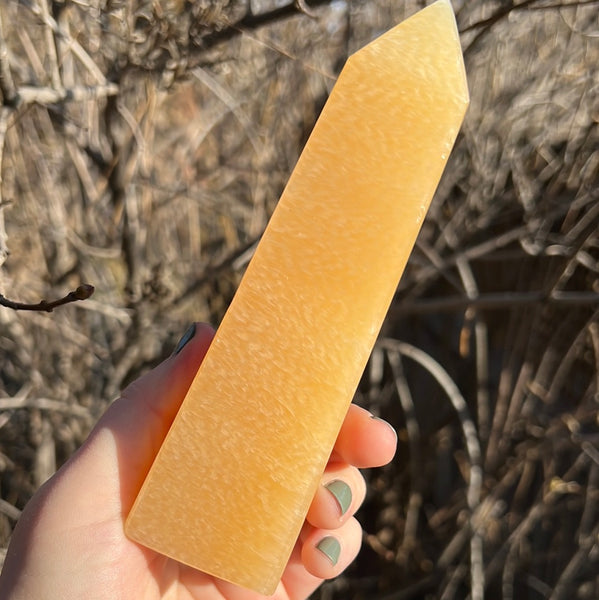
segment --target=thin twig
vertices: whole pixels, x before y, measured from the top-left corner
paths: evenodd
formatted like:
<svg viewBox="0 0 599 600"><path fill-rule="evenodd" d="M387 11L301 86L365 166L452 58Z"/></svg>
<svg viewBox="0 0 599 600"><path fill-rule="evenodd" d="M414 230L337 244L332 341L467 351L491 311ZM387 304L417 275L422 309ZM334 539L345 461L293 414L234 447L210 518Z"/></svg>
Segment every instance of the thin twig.
<svg viewBox="0 0 599 600"><path fill-rule="evenodd" d="M581 320L584 315L583 311L569 311L553 329L544 347L539 349L539 353L536 357L537 366L534 375L526 381L525 399L518 413L514 412L514 421L505 424L511 428L517 418L528 418L532 416L540 400L544 403L549 403L548 391L551 383L556 381L556 373L570 367L573 358L569 351L564 352L564 348L571 348L574 343L574 351L578 349L577 339L583 344L586 337L584 331L580 331L582 325ZM576 338L571 342L572 332L578 332Z"/></svg>
<svg viewBox="0 0 599 600"><path fill-rule="evenodd" d="M599 486L599 464L592 462L590 466L585 495L585 500L583 509L580 520L580 525L578 533L578 542L580 546L587 538L592 537L592 529L597 520L599 510L598 502L599 498L598 494Z"/></svg>
<svg viewBox="0 0 599 600"><path fill-rule="evenodd" d="M482 446L486 445L489 437L490 417L488 382L489 365L488 360L488 332L486 324L474 308L468 307L466 315L471 311L474 323L477 383L477 414L478 430ZM469 262L466 258L460 258L456 265L466 293L469 299L476 300L479 295L478 285Z"/></svg>
<svg viewBox="0 0 599 600"><path fill-rule="evenodd" d="M396 553L399 561L407 564L408 555L417 538L418 525L422 500L422 463L420 449L420 429L416 419L413 399L404 372L400 353L387 349L387 357L392 370L397 392L406 421L406 428L408 436L411 484L402 542Z"/></svg>
<svg viewBox="0 0 599 600"><path fill-rule="evenodd" d="M98 99L116 95L118 94L119 90L118 86L112 82L95 86L77 86L70 88L63 88L57 89L48 87L30 86L22 86L18 88L16 96L17 103L29 104L34 103L42 105L48 105L71 101L76 102L91 99Z"/></svg>
<svg viewBox="0 0 599 600"><path fill-rule="evenodd" d="M75 290L70 292L65 296L59 299L51 301L43 300L34 304L25 303L13 301L0 294L0 305L15 310L51 312L56 308L63 305L74 302L88 299L94 292L94 286L87 284L82 284Z"/></svg>
<svg viewBox="0 0 599 600"><path fill-rule="evenodd" d="M462 287L459 280L455 276L450 269L446 268L446 265L443 259L434 248L429 245L426 241L420 237L416 240L415 249L419 250L425 257L438 271L438 275L445 279L456 291L461 291Z"/></svg>

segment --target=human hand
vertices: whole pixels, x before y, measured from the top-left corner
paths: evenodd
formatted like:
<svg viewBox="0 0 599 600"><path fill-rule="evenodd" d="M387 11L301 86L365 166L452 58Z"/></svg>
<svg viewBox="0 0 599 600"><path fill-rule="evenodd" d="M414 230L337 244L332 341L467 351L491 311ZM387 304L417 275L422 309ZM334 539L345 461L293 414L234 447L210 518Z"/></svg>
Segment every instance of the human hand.
<svg viewBox="0 0 599 600"><path fill-rule="evenodd" d="M0 597L6 600L118 600L258 600L265 597L210 576L134 543L123 534L124 520L213 337L213 330L205 325L197 325L188 331L193 335L179 351L125 389L120 398L111 405L80 449L35 495L25 509L13 534L0 579ZM304 600L327 578L335 577L351 563L359 551L362 535L360 526L353 516L364 499L366 487L358 468L381 466L392 460L397 438L389 425L353 404L348 412L298 540L273 599L278 600Z"/></svg>

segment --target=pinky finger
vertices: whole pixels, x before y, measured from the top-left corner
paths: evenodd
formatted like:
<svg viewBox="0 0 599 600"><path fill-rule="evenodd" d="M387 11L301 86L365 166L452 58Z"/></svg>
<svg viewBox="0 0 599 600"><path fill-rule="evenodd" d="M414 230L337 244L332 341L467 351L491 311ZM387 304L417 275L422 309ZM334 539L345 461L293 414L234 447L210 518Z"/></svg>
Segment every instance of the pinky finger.
<svg viewBox="0 0 599 600"><path fill-rule="evenodd" d="M339 528L334 530L313 529L304 540L301 553L302 562L307 571L318 578L327 579L335 577L345 570L356 557L360 549L362 538L362 529L356 518L351 518Z"/></svg>

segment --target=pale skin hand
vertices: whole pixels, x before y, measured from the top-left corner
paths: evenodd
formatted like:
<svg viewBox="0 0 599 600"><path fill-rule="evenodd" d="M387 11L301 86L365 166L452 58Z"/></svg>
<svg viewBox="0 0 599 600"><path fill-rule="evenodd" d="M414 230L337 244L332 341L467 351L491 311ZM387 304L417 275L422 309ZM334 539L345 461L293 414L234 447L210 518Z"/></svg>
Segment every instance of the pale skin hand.
<svg viewBox="0 0 599 600"><path fill-rule="evenodd" d="M102 418L80 450L38 492L27 506L14 532L0 579L0 597L6 600L159 600L259 600L265 597L217 579L146 549L127 539L123 532L123 521L157 450L211 341L213 332L207 325L197 325L195 335L180 352L128 387ZM364 499L365 483L358 469L383 465L390 461L395 452L396 438L392 429L384 422L372 419L368 412L354 405L348 412L320 487L316 493L300 536L273 599L279 600L304 600L324 581L341 573L357 555L361 542L362 530L353 515ZM323 486L332 480L342 480L351 487L352 504L343 516L334 496ZM341 543L341 553L336 566L315 546L325 536L333 536Z"/></svg>

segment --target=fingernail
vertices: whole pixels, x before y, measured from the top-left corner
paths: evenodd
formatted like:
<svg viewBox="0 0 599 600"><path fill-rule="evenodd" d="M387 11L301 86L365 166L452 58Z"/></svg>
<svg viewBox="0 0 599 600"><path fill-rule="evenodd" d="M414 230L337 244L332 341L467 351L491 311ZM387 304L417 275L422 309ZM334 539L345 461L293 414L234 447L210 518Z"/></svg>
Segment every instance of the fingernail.
<svg viewBox="0 0 599 600"><path fill-rule="evenodd" d="M341 547L339 542L336 538L328 536L321 539L319 543L315 547L324 554L331 562L334 567L338 562L341 550Z"/></svg>
<svg viewBox="0 0 599 600"><path fill-rule="evenodd" d="M171 356L175 356L180 353L187 343L194 337L196 329L193 323L186 331L179 341L174 351Z"/></svg>
<svg viewBox="0 0 599 600"><path fill-rule="evenodd" d="M325 485L326 489L333 495L341 510L341 515L344 515L350 507L352 500L352 494L350 486L343 481L339 480L334 480Z"/></svg>
<svg viewBox="0 0 599 600"><path fill-rule="evenodd" d="M398 438L397 433L394 427L387 421L379 417L372 415L371 414L371 418L374 420L382 422L390 428L395 436L396 440Z"/></svg>

